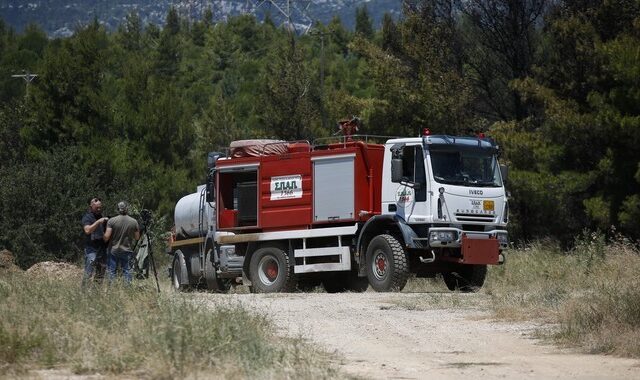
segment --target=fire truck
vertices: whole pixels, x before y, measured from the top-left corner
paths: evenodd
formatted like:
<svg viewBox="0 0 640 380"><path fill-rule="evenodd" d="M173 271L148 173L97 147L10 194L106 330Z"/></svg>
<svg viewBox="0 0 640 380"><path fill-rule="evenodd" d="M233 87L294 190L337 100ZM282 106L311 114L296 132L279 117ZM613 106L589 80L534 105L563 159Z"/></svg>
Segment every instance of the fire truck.
<svg viewBox="0 0 640 380"><path fill-rule="evenodd" d="M195 191L179 200L175 208L175 230L167 252L174 257L170 271L175 290L199 288L223 292L238 284L248 285L252 292L288 292L323 285L327 292L364 291L370 286L377 292L401 291L411 275L426 277L441 275L448 289L469 292L478 290L484 283L488 265L504 264L507 239L508 204L504 184L508 169L498 163L499 146L490 138L440 135L432 135L426 129L421 137L379 139L370 136L344 135L332 140L286 142L282 141L248 140L232 142L227 153L209 153L207 182Z"/></svg>

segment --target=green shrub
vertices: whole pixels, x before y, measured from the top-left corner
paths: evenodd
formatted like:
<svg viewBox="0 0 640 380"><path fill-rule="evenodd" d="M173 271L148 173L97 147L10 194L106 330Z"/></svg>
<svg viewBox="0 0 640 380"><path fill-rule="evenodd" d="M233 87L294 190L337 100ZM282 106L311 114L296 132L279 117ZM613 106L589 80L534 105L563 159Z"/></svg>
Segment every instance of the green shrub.
<svg viewBox="0 0 640 380"><path fill-rule="evenodd" d="M514 319L529 319L533 316L545 319L552 323L558 323L558 329L551 335L562 343L581 347L590 352L606 352L629 356L640 356L640 255L636 246L621 238L608 243L602 234L585 232L576 239L575 248L564 254L556 244L547 242L534 244L511 252L506 266L492 269L484 289L491 297L494 310L499 317Z"/></svg>
<svg viewBox="0 0 640 380"><path fill-rule="evenodd" d="M15 253L18 266L26 268L37 262L52 259L68 261L76 261L81 255L81 246L82 231L80 223L81 217L87 206L87 200L95 195L94 191L98 188L94 180L86 176L79 164L79 157L71 147L43 155L40 159L0 166L0 247L4 246Z"/></svg>

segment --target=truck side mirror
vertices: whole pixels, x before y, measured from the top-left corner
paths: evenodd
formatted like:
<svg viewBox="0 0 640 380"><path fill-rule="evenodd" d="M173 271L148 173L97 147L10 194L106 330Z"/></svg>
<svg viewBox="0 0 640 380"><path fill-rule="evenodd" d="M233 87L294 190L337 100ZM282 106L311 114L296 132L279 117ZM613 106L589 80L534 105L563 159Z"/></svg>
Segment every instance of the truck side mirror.
<svg viewBox="0 0 640 380"><path fill-rule="evenodd" d="M215 185L214 187L215 174L211 170L208 176L207 175L206 186L206 194L205 196L206 202L210 203L215 201Z"/></svg>
<svg viewBox="0 0 640 380"><path fill-rule="evenodd" d="M215 171L216 163L219 158L225 157L225 153L215 152L209 152L207 155L207 167L209 171L206 182L206 201L210 203L215 201L215 188L214 184L215 178Z"/></svg>
<svg viewBox="0 0 640 380"><path fill-rule="evenodd" d="M508 175L509 171L508 166L504 165L500 165L500 169L503 182L508 180Z"/></svg>
<svg viewBox="0 0 640 380"><path fill-rule="evenodd" d="M398 158L395 158L391 159L391 181L394 183L398 183L402 181L403 167L403 163L402 159Z"/></svg>
<svg viewBox="0 0 640 380"><path fill-rule="evenodd" d="M207 155L207 167L209 170L214 169L216 165L216 161L220 158L226 156L222 153L216 152L209 152Z"/></svg>

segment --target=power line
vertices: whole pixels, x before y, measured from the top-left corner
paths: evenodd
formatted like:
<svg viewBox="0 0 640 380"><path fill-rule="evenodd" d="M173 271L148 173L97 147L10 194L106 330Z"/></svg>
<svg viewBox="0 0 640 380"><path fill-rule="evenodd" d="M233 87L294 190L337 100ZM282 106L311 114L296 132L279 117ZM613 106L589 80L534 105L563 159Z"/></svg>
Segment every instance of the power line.
<svg viewBox="0 0 640 380"><path fill-rule="evenodd" d="M309 8L313 1L305 0L243 0L238 10L242 13L257 16L260 11L264 8L275 9L276 13L284 20L281 25L294 32L304 34L309 31L314 21L309 14ZM214 0L210 3L216 3L222 10L222 4L227 2L224 0Z"/></svg>

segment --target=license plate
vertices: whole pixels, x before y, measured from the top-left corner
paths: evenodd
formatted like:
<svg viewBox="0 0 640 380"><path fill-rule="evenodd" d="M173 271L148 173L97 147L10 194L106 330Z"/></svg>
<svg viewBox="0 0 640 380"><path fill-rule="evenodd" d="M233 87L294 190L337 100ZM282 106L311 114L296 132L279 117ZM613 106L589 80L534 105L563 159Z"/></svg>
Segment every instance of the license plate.
<svg viewBox="0 0 640 380"><path fill-rule="evenodd" d="M486 211L494 211L494 201L490 200L484 200L483 203L483 210Z"/></svg>

